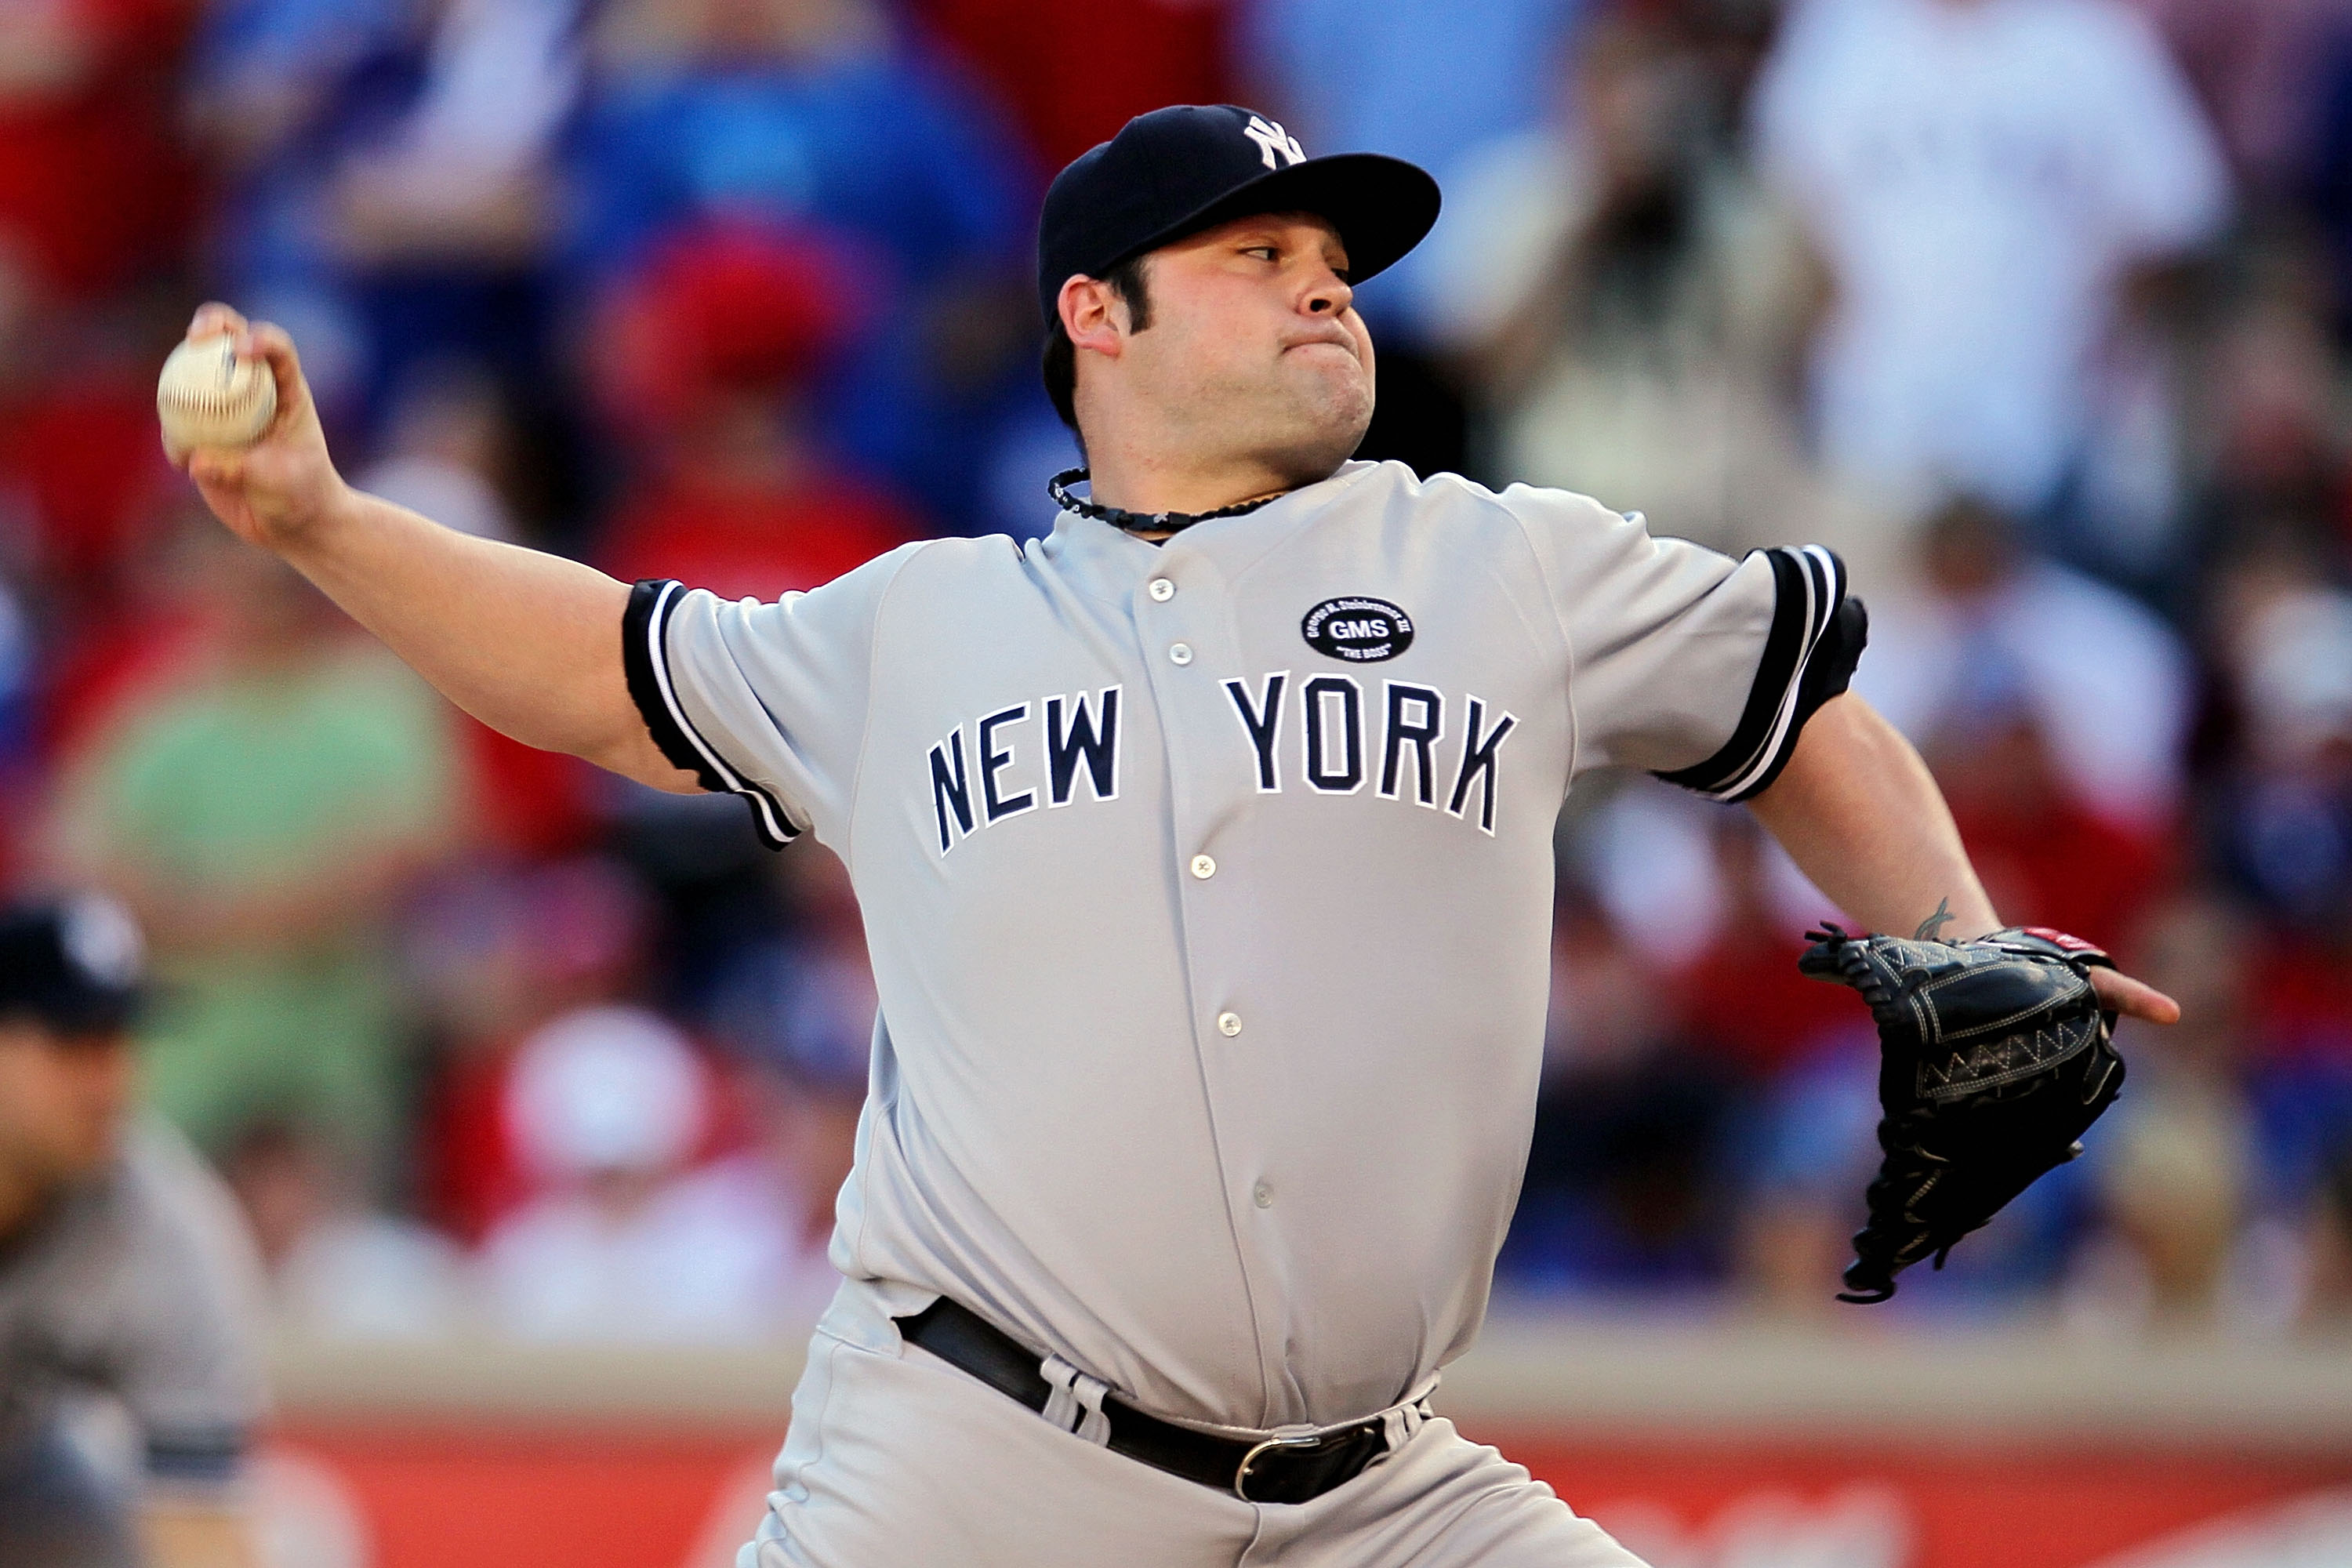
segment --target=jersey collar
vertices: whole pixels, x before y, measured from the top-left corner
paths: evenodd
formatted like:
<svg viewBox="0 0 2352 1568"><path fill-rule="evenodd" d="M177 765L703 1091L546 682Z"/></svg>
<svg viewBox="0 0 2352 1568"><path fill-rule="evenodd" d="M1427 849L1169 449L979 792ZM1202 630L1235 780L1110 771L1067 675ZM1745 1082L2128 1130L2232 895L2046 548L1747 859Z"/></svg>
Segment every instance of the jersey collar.
<svg viewBox="0 0 2352 1568"><path fill-rule="evenodd" d="M1125 604L1141 583L1183 556L1196 552L1212 563L1229 582L1255 563L1342 494L1381 468L1380 463L1350 460L1327 479L1275 498L1242 514L1203 520L1160 543L1145 541L1119 527L1066 510L1061 512L1051 533L1029 547L1068 574L1071 581L1095 596Z"/></svg>

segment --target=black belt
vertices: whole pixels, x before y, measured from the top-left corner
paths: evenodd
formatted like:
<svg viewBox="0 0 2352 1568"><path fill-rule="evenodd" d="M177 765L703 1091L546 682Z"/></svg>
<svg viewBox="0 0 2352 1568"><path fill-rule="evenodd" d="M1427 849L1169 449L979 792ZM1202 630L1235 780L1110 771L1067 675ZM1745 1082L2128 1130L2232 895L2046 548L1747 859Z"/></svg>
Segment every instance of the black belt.
<svg viewBox="0 0 2352 1568"><path fill-rule="evenodd" d="M1218 1436L1165 1422L1106 1394L1102 1403L1108 1427L1108 1447L1155 1468L1255 1503L1305 1503L1352 1479L1388 1451L1385 1418L1378 1417L1316 1436L1249 1441ZM903 1337L1035 1412L1044 1413L1054 1390L1041 1372L1039 1358L995 1326L943 1296L918 1314L894 1320Z"/></svg>

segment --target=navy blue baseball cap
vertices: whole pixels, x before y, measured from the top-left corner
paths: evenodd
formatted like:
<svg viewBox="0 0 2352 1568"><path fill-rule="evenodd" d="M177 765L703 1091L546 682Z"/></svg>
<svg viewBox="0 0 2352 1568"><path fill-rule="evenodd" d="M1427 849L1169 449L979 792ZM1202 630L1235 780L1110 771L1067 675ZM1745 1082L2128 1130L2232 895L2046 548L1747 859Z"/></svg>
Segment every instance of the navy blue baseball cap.
<svg viewBox="0 0 2352 1568"><path fill-rule="evenodd" d="M1415 164L1386 155L1357 153L1310 158L1279 123L1243 107L1188 105L1165 108L1136 117L1112 139L1079 156L1059 174L1046 195L1040 220L1038 289L1043 318L1051 325L1062 287L1071 276L1100 277L1124 260L1230 220L1263 213L1301 211L1325 217L1339 231L1349 254L1350 281L1360 282L1391 266L1418 244L1436 221L1441 199L1436 180Z"/></svg>
<svg viewBox="0 0 2352 1568"><path fill-rule="evenodd" d="M0 1020L30 1018L58 1033L75 1036L112 1033L133 1020L145 996L144 947L136 925L121 905L97 895L83 895L56 901L22 905L0 914Z"/></svg>

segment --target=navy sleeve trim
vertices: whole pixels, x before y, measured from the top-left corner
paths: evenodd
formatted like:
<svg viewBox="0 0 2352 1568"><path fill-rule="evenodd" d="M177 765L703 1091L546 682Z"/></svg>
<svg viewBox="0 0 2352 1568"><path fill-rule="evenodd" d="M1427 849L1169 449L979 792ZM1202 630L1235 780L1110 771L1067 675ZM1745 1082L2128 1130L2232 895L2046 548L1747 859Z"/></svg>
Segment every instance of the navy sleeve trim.
<svg viewBox="0 0 2352 1568"><path fill-rule="evenodd" d="M782 848L799 836L778 798L768 787L733 769L698 731L678 700L671 676L666 638L668 624L686 590L675 580L642 580L635 585L623 619L624 673L629 692L661 754L678 768L692 773L704 790L734 794L748 801L761 841L772 848Z"/></svg>
<svg viewBox="0 0 2352 1568"><path fill-rule="evenodd" d="M1785 766L1804 725L1824 702L1845 690L1867 638L1867 617L1861 601L1847 598L1845 569L1836 554L1816 544L1797 549L1777 548L1764 552L1775 575L1776 610L1748 699L1731 737L1717 753L1693 767L1656 775L1668 782L1726 803L1747 801L1771 785Z"/></svg>
<svg viewBox="0 0 2352 1568"><path fill-rule="evenodd" d="M222 1484L236 1478L247 1447L247 1434L241 1427L226 1426L216 1428L152 1433L146 1443L145 1465L148 1475L159 1480Z"/></svg>

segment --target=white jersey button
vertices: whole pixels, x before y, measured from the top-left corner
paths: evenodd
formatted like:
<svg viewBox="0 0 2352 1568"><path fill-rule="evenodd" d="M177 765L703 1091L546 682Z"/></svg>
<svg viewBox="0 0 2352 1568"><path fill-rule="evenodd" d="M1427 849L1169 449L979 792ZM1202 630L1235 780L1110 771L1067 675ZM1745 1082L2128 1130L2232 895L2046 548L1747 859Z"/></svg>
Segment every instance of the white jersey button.
<svg viewBox="0 0 2352 1568"><path fill-rule="evenodd" d="M1261 1181L1255 1186L1253 1194L1255 1205L1261 1209L1272 1207L1276 1197L1269 1184Z"/></svg>
<svg viewBox="0 0 2352 1568"><path fill-rule="evenodd" d="M1236 1037L1241 1033L1243 1026L1242 1021L1238 1015L1230 1011L1220 1013L1216 1021L1217 1026L1221 1033L1228 1037Z"/></svg>
<svg viewBox="0 0 2352 1568"><path fill-rule="evenodd" d="M1198 879L1206 879L1215 875L1216 862L1210 855L1202 854L1194 856L1190 864L1191 874Z"/></svg>
<svg viewBox="0 0 2352 1568"><path fill-rule="evenodd" d="M1176 586L1171 580L1161 577L1153 579L1149 583L1147 590L1151 600L1163 603L1172 598L1176 591Z"/></svg>
<svg viewBox="0 0 2352 1568"><path fill-rule="evenodd" d="M1193 656L1192 651L1188 644L1180 642L1171 646L1169 651L1169 656L1172 662L1180 666L1189 665Z"/></svg>

